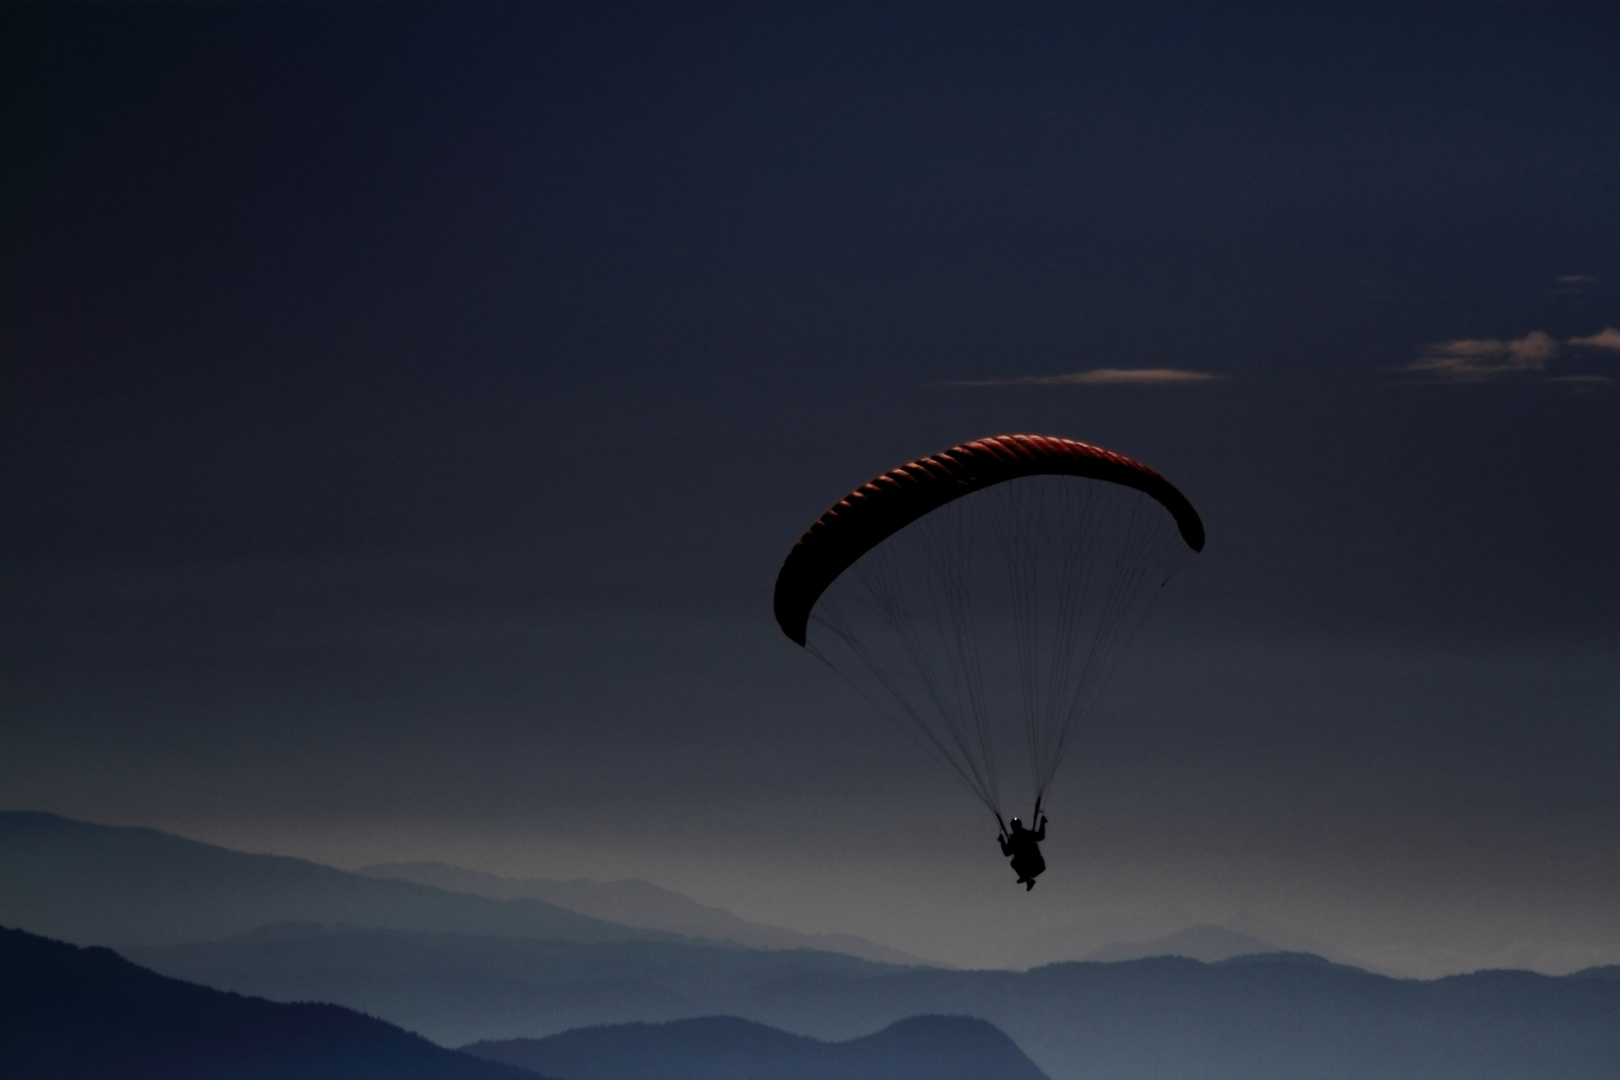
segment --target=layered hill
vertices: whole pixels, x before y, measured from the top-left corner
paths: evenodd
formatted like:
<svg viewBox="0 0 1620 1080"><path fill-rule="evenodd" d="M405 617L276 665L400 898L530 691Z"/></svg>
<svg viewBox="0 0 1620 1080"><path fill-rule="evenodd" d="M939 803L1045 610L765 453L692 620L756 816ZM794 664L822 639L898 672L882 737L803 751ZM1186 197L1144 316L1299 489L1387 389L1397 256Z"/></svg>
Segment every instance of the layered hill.
<svg viewBox="0 0 1620 1080"><path fill-rule="evenodd" d="M335 1080L535 1080L532 1072L445 1049L389 1024L334 1005L276 1003L208 989L146 971L103 948L83 948L0 927L0 1075L13 1080Z"/></svg>
<svg viewBox="0 0 1620 1080"><path fill-rule="evenodd" d="M810 934L745 920L725 909L704 905L683 894L637 879L601 882L584 879L514 879L435 862L376 864L356 871L367 876L413 881L443 889L502 899L537 899L589 916L638 928L664 931L766 949L812 949L839 952L883 963L942 966L851 934Z"/></svg>
<svg viewBox="0 0 1620 1080"><path fill-rule="evenodd" d="M1310 953L1338 963L1370 970L1369 965L1323 940L1288 930L1249 912L1241 912L1218 925L1202 922L1183 909L1172 907L1159 911L1111 912L1031 932L1014 950L1012 966L1026 968L1077 960L1115 961L1177 955L1210 962L1266 952ZM1393 976L1404 973L1385 970Z"/></svg>
<svg viewBox="0 0 1620 1080"><path fill-rule="evenodd" d="M1084 960L1103 962L1142 959L1163 956L1180 956L1210 962L1216 962L1242 956L1286 951L1266 940L1221 926L1198 924L1150 941L1115 943L1085 955Z"/></svg>
<svg viewBox="0 0 1620 1080"><path fill-rule="evenodd" d="M462 1048L468 1053L572 1080L714 1080L726 1077L768 1078L772 1080L1047 1080L1011 1040L987 1022L965 1017L923 1016L900 1021L872 1035L843 1042L824 1042L733 1017L711 1017L660 1024L614 1025L575 1030L544 1039L485 1042Z"/></svg>
<svg viewBox="0 0 1620 1080"><path fill-rule="evenodd" d="M837 985L900 970L835 953L748 949L692 941L566 942L284 923L219 941L121 950L130 959L164 973L203 984L279 1000L328 1000L381 1016L448 1045L511 1035L547 1035L575 1027L633 1020L661 1020L701 1016L795 978L832 979Z"/></svg>
<svg viewBox="0 0 1620 1080"><path fill-rule="evenodd" d="M408 881L365 877L300 859L238 852L148 829L94 825L44 813L0 812L0 922L74 943L139 946L213 939L289 921L572 941L678 940L678 935L623 926L532 899L502 900L451 892Z"/></svg>
<svg viewBox="0 0 1620 1080"><path fill-rule="evenodd" d="M1434 980L1394 979L1298 954L1273 953L1212 963L1172 957L1112 963L1066 963L1027 972L908 972L836 987L821 980L792 980L757 995L739 1014L787 1027L793 1018L816 1017L822 1034L835 1037L908 1015L946 1012L983 1017L1008 1034L1049 1075L1067 1080L1104 1075L1112 1080L1171 1080L1191 1078L1349 1080L1374 1076L1389 1080L1523 1080L1545 1077L1611 1078L1620 1062L1620 984L1584 973L1556 978L1522 971L1489 971Z"/></svg>
<svg viewBox="0 0 1620 1080"><path fill-rule="evenodd" d="M518 881L437 864L398 864L351 873L300 859L240 852L147 829L97 825L41 813L0 811L0 921L73 942L137 947L215 939L285 922L582 942L707 940L764 949L831 951L887 963L921 964L915 957L851 935L811 935L754 923L645 882Z"/></svg>
<svg viewBox="0 0 1620 1080"><path fill-rule="evenodd" d="M1427 981L1389 978L1304 955L1275 953L1210 963L1174 957L1107 963L1066 963L1024 972L892 968L828 954L706 949L671 943L533 943L436 935L285 928L302 941L275 943L258 934L225 942L131 952L140 961L212 985L286 999L326 998L379 1015L449 1044L522 1036L543 1037L581 1026L730 1015L820 1039L847 1040L917 1015L969 1015L997 1026L1054 1080L1104 1076L1117 1080L1174 1080L1178 1078L1487 1080L1556 1077L1612 1080L1620 1055L1620 982L1601 971L1556 978L1517 971L1491 971Z"/></svg>
<svg viewBox="0 0 1620 1080"><path fill-rule="evenodd" d="M1620 981L1604 970L1557 978L1516 971L1489 971L1435 980L1395 979L1296 953L1243 956L1212 963L1174 957L1051 965L1025 972L898 967L812 950L754 950L597 920L533 899L499 900L353 875L297 860L245 855L150 832L87 826L44 815L0 814L0 916L37 933L59 925L82 942L121 944L130 958L194 983L286 1001L325 1000L369 1013L446 1043L554 1035L575 1027L731 1015L817 1039L850 1040L919 1014L976 1017L1004 1031L1053 1080L1210 1078L1480 1080L1537 1077L1612 1079L1620 1071ZM1199 939L1180 946L1248 949L1247 941Z"/></svg>

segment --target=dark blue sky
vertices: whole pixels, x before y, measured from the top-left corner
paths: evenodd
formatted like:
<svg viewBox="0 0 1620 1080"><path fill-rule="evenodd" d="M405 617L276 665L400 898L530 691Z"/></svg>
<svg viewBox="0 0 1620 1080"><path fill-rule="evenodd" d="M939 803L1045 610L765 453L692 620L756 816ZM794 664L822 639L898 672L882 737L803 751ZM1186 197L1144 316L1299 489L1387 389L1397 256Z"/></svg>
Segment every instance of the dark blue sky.
<svg viewBox="0 0 1620 1080"><path fill-rule="evenodd" d="M1112 907L1182 906L1209 918L1243 907L1428 971L1524 946L1541 966L1620 955L1620 662L1620 64L1620 11L1593 6L7 6L0 38L0 536L6 663L0 800L353 863L408 854L534 874L644 875L766 919L866 933L933 956L999 963L1019 937L985 922L1054 926ZM877 471L969 438L1010 429L1070 435L1139 457L1175 480L1204 514L1211 543L1175 583L1113 698L1061 780L1053 875L1032 898L1013 897L972 804L775 632L769 586L787 546L829 503ZM1467 923L1468 945L1423 936Z"/></svg>

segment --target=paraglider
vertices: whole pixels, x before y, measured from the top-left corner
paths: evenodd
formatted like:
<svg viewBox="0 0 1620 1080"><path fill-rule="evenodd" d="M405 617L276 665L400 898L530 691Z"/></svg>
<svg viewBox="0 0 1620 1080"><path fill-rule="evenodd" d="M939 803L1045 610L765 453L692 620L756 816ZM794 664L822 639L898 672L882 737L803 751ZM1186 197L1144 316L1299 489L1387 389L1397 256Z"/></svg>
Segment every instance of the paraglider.
<svg viewBox="0 0 1620 1080"><path fill-rule="evenodd" d="M811 526L788 554L775 583L774 613L782 632L833 668L981 800L1001 825L998 840L1027 891L1046 867L1037 843L1046 835L1041 806L1059 764L1161 587L1205 540L1202 522L1188 499L1163 476L1123 455L1063 437L1014 434L975 440L890 470L849 493ZM1001 764L1020 757L1027 766L1037 829L1006 825Z"/></svg>
<svg viewBox="0 0 1620 1080"><path fill-rule="evenodd" d="M1036 877L1045 870L1045 861L1039 850L1039 842L1045 839L1047 819L1041 816L1037 830L1025 830L1019 818L1013 817L1010 828L1001 833L998 838L1003 855L1010 858L1010 866L1018 875L1017 882L1026 886L1026 892L1033 889Z"/></svg>

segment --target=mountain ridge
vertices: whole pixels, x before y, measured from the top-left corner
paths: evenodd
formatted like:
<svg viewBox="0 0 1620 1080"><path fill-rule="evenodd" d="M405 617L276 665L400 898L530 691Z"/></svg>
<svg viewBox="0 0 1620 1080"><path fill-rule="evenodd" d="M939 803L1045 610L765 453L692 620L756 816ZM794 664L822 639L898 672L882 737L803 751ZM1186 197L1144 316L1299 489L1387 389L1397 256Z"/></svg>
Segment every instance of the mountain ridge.
<svg viewBox="0 0 1620 1080"><path fill-rule="evenodd" d="M1314 937L1292 932L1245 910L1218 924L1201 920L1177 906L1157 912L1110 912L1036 930L1024 938L1012 951L1013 966L1025 969L1069 961L1141 959L1159 955L1183 955L1211 962L1250 952L1277 951L1315 954L1345 964L1398 977L1409 973L1379 968Z"/></svg>
<svg viewBox="0 0 1620 1080"><path fill-rule="evenodd" d="M84 948L0 926L0 1072L12 1080L202 1080L231 1076L278 1080L538 1080L534 1072L447 1049L383 1021L333 1004L277 1003L211 989L150 972L101 947Z"/></svg>
<svg viewBox="0 0 1620 1080"><path fill-rule="evenodd" d="M220 938L278 922L344 923L423 931L439 930L558 940L679 940L679 935L618 925L533 899L499 900L445 891L412 882L374 879L294 857L240 852L151 829L93 824L42 812L0 811L0 921L57 939L82 944L145 946Z"/></svg>
<svg viewBox="0 0 1620 1080"><path fill-rule="evenodd" d="M450 935L321 933L307 938L308 954L267 950L280 969L278 997L324 996L420 1030L444 1044L551 1035L584 1026L730 1015L818 1039L849 1040L911 1016L936 1014L973 1016L1000 1028L1052 1080L1104 1075L1119 1080L1227 1077L1255 1080L1350 1080L1375 1075L1391 1080L1519 1080L1532 1076L1610 1080L1620 1055L1620 981L1604 971L1558 977L1498 970L1432 980L1397 979L1301 953L1254 953L1210 964L1178 956L1114 962L1064 962L1021 972L887 967L833 954L791 954L661 943L534 943L449 941ZM263 983L230 983L231 964L175 970L143 951L133 958L197 981L259 993ZM360 959L372 964L370 977L336 985L330 975ZM236 975L263 974L261 962L246 953L234 962ZM188 946L197 962L219 957L223 945ZM441 968L428 966L434 949L444 949ZM536 965L552 965L537 983Z"/></svg>
<svg viewBox="0 0 1620 1080"><path fill-rule="evenodd" d="M748 949L700 941L561 942L304 924L275 925L217 941L122 949L127 958L166 975L275 1000L330 1000L385 1018L449 1045L497 1036L552 1034L567 1028L627 1020L662 1020L692 1017L801 974L853 981L900 969L836 953Z"/></svg>
<svg viewBox="0 0 1620 1080"><path fill-rule="evenodd" d="M595 918L635 927L732 942L752 948L781 949L813 949L843 953L888 964L950 967L854 935L833 933L808 933L745 920L726 909L702 904L683 894L637 878L601 882L580 878L566 880L537 878L515 879L438 862L372 864L354 872L370 877L399 879L499 899L537 899Z"/></svg>
<svg viewBox="0 0 1620 1080"><path fill-rule="evenodd" d="M266 919L214 941L124 947L130 958L216 988L295 1000L325 999L378 1016L447 1043L552 1034L583 1025L730 1015L814 1038L849 1040L918 1014L971 1016L999 1027L1053 1080L1105 1075L1114 1080L1236 1079L1520 1080L1527 1076L1610 1080L1620 1055L1620 980L1602 968L1563 978L1518 971L1488 971L1433 980L1398 979L1294 952L1250 954L1209 964L1181 957L1049 964L1025 972L899 967L813 950L767 951L603 923L535 900L496 901L399 881L379 881L296 860L244 855L176 839L153 848L142 830L121 850L119 866L178 850L204 862L160 858L136 868L135 887L111 888L93 873L95 856L132 833L43 815L0 815L0 914L31 902L42 913L105 931L109 909L149 931L236 896L205 872L199 887L176 874L226 865L256 868L236 885L276 889L308 878L388 892L398 907L382 909L406 929L377 928L378 910L345 893L310 920ZM63 841L70 872L52 875L51 837ZM119 911L119 905L158 905L180 894L180 911ZM276 907L226 912L236 923ZM552 938L529 936L548 925L571 931ZM89 836L88 853L73 845Z"/></svg>
<svg viewBox="0 0 1620 1080"><path fill-rule="evenodd" d="M575 1080L712 1080L716 1077L768 1077L772 1080L1048 1080L1009 1037L984 1020L958 1016L919 1016L900 1020L870 1035L840 1042L819 1040L731 1016L714 1016L657 1024L640 1023L575 1029L545 1039L485 1041L460 1048L469 1054Z"/></svg>
<svg viewBox="0 0 1620 1080"><path fill-rule="evenodd" d="M688 908L687 927L627 924L530 895L492 896L389 875L352 872L293 857L242 852L148 828L95 824L37 811L0 811L0 921L73 943L139 948L219 940L270 925L300 923L572 941L708 941L742 947L835 952L879 963L921 965L927 961L850 935L814 935L749 923L722 909L705 907L679 894L647 884L665 904ZM759 945L734 938L764 938Z"/></svg>
<svg viewBox="0 0 1620 1080"><path fill-rule="evenodd" d="M1197 924L1147 942L1120 942L1103 947L1081 958L1089 962L1115 962L1165 956L1181 956L1209 963L1249 955L1288 951L1267 940L1212 924Z"/></svg>

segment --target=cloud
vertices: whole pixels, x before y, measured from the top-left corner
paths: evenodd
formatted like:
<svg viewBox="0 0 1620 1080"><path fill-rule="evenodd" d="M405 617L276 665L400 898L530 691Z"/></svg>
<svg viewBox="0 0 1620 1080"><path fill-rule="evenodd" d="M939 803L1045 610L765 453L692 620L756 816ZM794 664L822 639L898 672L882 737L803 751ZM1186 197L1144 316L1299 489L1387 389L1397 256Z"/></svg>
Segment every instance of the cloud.
<svg viewBox="0 0 1620 1080"><path fill-rule="evenodd" d="M1086 371L1051 375L949 382L943 385L967 387L1086 385L1158 385L1200 383L1221 380L1223 376L1211 373L1169 368L1099 368Z"/></svg>
<svg viewBox="0 0 1620 1080"><path fill-rule="evenodd" d="M1560 275L1555 281L1561 285L1584 285L1596 283L1598 279L1587 275L1577 274Z"/></svg>
<svg viewBox="0 0 1620 1080"><path fill-rule="evenodd" d="M1578 347L1597 348L1620 351L1620 330L1613 327L1607 327L1595 334L1584 337L1569 338L1565 344Z"/></svg>
<svg viewBox="0 0 1620 1080"><path fill-rule="evenodd" d="M1405 371L1464 381L1477 381L1522 373L1543 371L1558 350L1558 342L1543 331L1534 331L1518 339L1458 339L1431 346L1423 356L1404 366Z"/></svg>

